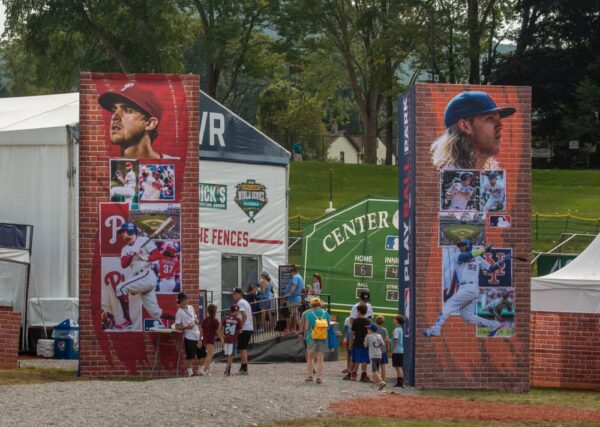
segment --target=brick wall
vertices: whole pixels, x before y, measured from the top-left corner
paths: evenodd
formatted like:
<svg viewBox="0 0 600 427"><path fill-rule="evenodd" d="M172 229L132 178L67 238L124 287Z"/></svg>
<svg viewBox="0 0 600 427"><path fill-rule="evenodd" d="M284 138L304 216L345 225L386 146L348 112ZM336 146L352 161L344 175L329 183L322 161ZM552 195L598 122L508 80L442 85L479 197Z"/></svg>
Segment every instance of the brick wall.
<svg viewBox="0 0 600 427"><path fill-rule="evenodd" d="M0 369L13 369L18 367L18 356L21 318L19 312L14 311L12 307L8 306L0 306Z"/></svg>
<svg viewBox="0 0 600 427"><path fill-rule="evenodd" d="M100 290L92 284L100 282L99 264L96 257L99 252L98 226L99 218L99 202L109 202L109 155L106 148L106 138L102 113L97 100L99 94L93 79L111 79L112 74L80 73L80 270L80 369L83 376L147 375L151 372L157 334L146 332L124 333L105 333L100 326ZM199 78L193 75L137 75L135 79L180 79L185 92L188 114L189 138L182 189L177 189L181 195L181 249L182 253L181 268L183 291L187 293L192 301L198 301L198 281L199 255L198 238L199 212L198 208L199 152L198 136L199 130ZM161 357L158 375L174 374L176 354L173 346L163 346L161 350ZM164 342L168 341L169 337L164 337ZM114 75L116 79L123 75Z"/></svg>
<svg viewBox="0 0 600 427"><path fill-rule="evenodd" d="M580 388L600 390L600 314L531 312L531 371L532 387Z"/></svg>
<svg viewBox="0 0 600 427"><path fill-rule="evenodd" d="M487 91L501 105L514 105L518 113L503 123L501 152L497 158L507 173L506 191L507 195L506 212L512 216L512 228L501 231L487 227L486 242L494 242L496 247L512 247L514 255L527 256L530 252L530 134L530 115L531 93L528 87L476 86L419 84L416 88L416 232L416 340L415 383L417 387L432 388L475 388L506 389L522 391L529 389L529 338L530 264L513 262L513 283L516 303L516 331L512 338L476 338L474 326L467 324L457 316L452 316L444 326L442 337L430 338L421 336L421 331L434 323L441 309L442 265L442 252L438 244L440 173L432 166L430 150L432 141L443 132L443 114L448 101L457 94L467 89Z"/></svg>

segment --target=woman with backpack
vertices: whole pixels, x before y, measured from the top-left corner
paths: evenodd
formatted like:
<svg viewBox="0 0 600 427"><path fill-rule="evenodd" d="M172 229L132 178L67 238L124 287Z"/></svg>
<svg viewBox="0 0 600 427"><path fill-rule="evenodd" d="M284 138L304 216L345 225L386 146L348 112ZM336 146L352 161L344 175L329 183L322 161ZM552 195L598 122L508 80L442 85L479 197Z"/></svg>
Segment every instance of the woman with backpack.
<svg viewBox="0 0 600 427"><path fill-rule="evenodd" d="M329 351L328 340L328 331L330 324L330 320L329 313L324 310L322 302L319 298L312 298L310 302L311 311L306 314L306 320L304 325L305 337L307 337L307 375L306 382L313 382L314 359L316 359L316 383L321 385L322 379L325 353Z"/></svg>

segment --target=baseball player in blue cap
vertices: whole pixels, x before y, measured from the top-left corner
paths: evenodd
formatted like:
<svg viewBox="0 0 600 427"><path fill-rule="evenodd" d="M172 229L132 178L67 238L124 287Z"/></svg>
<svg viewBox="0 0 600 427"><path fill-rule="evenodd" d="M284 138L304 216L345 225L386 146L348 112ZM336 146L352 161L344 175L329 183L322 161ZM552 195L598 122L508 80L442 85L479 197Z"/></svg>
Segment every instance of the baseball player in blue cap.
<svg viewBox="0 0 600 427"><path fill-rule="evenodd" d="M502 119L515 113L516 109L512 107L498 107L490 95L484 92L476 91L465 91L454 97L447 105L444 119L446 130L443 135L434 141L431 148L433 165L439 169L479 169L490 170L497 169L498 165L494 158L499 152L502 127Z"/></svg>
<svg viewBox="0 0 600 427"><path fill-rule="evenodd" d="M476 315L475 311L477 301L480 295L479 288L479 273L480 269L493 272L500 268L511 258L509 254L504 260L491 265L482 258L483 253L492 251L492 244L480 249L473 249L471 240L465 239L456 243L460 251L454 255L453 263L454 267L454 274L458 282L458 291L446 301L438 318L433 326L424 330L423 335L429 337L441 336L441 328L453 312L459 311L462 319L466 322L473 324L488 327L488 336L495 336L502 325L496 320L490 320Z"/></svg>

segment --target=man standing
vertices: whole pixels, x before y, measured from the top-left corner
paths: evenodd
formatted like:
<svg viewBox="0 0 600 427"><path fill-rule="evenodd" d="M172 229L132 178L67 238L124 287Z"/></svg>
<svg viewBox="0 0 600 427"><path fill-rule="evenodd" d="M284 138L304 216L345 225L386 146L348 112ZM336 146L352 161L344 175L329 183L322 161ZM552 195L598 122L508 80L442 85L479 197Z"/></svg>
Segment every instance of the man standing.
<svg viewBox="0 0 600 427"><path fill-rule="evenodd" d="M486 174L487 180L482 189L482 194L486 201L485 205L482 212L495 211L500 211L504 209L505 193L505 189L503 183L498 181L497 176L495 172L489 172Z"/></svg>
<svg viewBox="0 0 600 427"><path fill-rule="evenodd" d="M367 310L366 315L366 319L371 319L373 315L373 306L369 303L370 299L370 292L367 290L362 290L359 295L359 302L353 305L350 316L350 324L352 325L354 319L358 318L358 313L357 309L359 305L365 305Z"/></svg>
<svg viewBox="0 0 600 427"><path fill-rule="evenodd" d="M475 190L471 185L473 178L473 174L470 172L462 172L459 176L460 182L453 182L446 192L445 197L450 203L448 210L453 211L460 210L458 211L466 210L469 201L475 192Z"/></svg>
<svg viewBox="0 0 600 427"><path fill-rule="evenodd" d="M126 280L115 287L115 293L123 309L124 321L116 325L116 329L130 329L133 324L129 312L128 296L140 295L144 307L153 319L161 319L163 310L159 307L155 291L157 278L152 268L152 263L160 259L161 255L154 242L147 237L139 236L137 227L132 221L121 225L118 232L119 238L123 240L125 244L121 251L121 266L125 271Z"/></svg>
<svg viewBox="0 0 600 427"><path fill-rule="evenodd" d="M126 174L124 178L119 168L116 170L114 178L117 181L122 185L110 188L110 194L111 200L115 195L119 195L124 197L126 202L128 202L131 207L131 203L135 194L136 181L137 181L135 172L133 170L133 163L128 161L125 164Z"/></svg>
<svg viewBox="0 0 600 427"><path fill-rule="evenodd" d="M242 330L238 337L238 349L240 353L241 365L239 372L240 375L248 375L248 348L254 328L253 326L252 311L250 304L243 298L243 292L241 288L234 288L232 296L239 309L242 325Z"/></svg>
<svg viewBox="0 0 600 427"><path fill-rule="evenodd" d="M298 321L298 313L299 307L302 301L302 293L304 289L304 281L302 277L299 273L297 267L293 266L290 271L292 273L292 277L285 290L283 296L286 300L290 313L290 329L294 331L297 327Z"/></svg>
<svg viewBox="0 0 600 427"><path fill-rule="evenodd" d="M491 265L481 257L486 252L490 252L492 248L491 244L483 248L474 250L470 240L464 239L457 243L460 252L453 257L454 271L458 279L458 291L445 302L438 318L433 326L423 331L423 335L429 337L441 336L441 328L453 312L459 311L462 319L466 322L473 324L488 327L488 336L495 336L502 325L499 321L486 319L475 314L476 303L480 296L479 287L479 273L480 269L490 272L494 272L503 266L506 261L510 260L510 255L505 256L504 260Z"/></svg>
<svg viewBox="0 0 600 427"><path fill-rule="evenodd" d="M446 129L444 133L432 143L431 149L433 165L438 169L477 169L494 170L498 168L498 164L494 157L499 153L502 127L502 119L515 113L516 109L512 107L499 108L488 93L476 91L467 91L461 93L452 99L446 107L444 120Z"/></svg>
<svg viewBox="0 0 600 427"><path fill-rule="evenodd" d="M163 113L163 107L156 97L153 90L145 85L133 82L128 82L118 91L109 91L102 94L98 99L99 104L106 110L112 113L109 132L111 144L121 146L121 157L129 158L150 159L173 158L159 153L153 149L153 144L158 135L158 129Z"/></svg>

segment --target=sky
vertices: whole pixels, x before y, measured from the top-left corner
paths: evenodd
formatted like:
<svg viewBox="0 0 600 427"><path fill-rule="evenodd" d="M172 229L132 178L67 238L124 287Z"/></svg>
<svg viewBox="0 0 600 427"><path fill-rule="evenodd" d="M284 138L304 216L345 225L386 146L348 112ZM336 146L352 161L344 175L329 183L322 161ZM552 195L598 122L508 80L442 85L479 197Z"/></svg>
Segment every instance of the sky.
<svg viewBox="0 0 600 427"><path fill-rule="evenodd" d="M0 2L0 35L4 30L5 12L5 7L2 2L1 4Z"/></svg>

